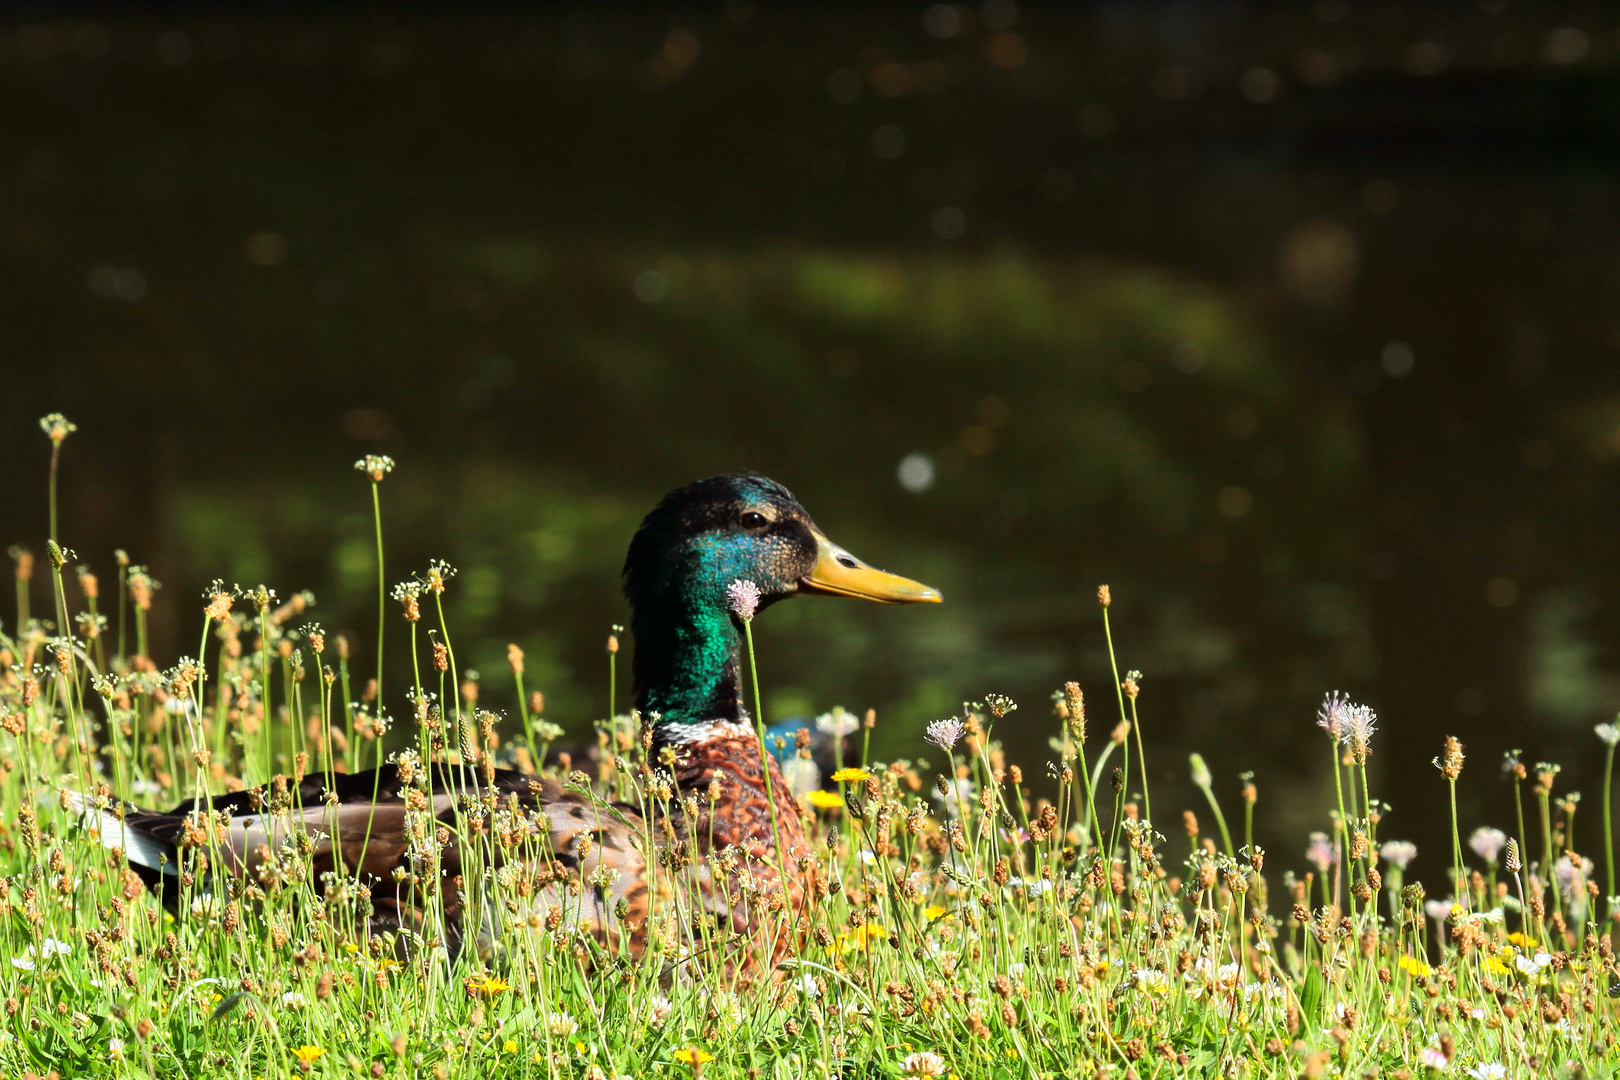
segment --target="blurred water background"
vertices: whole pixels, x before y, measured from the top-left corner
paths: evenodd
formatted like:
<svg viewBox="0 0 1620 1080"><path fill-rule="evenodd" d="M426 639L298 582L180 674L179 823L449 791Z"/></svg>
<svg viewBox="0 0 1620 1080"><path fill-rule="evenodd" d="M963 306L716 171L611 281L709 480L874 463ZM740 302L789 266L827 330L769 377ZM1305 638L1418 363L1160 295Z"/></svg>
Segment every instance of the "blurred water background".
<svg viewBox="0 0 1620 1080"><path fill-rule="evenodd" d="M1165 806L1197 808L1184 755L1203 751L1233 812L1241 769L1259 773L1263 842L1296 865L1306 830L1325 827L1328 754L1313 711L1336 688L1377 707L1376 786L1395 807L1382 832L1418 840L1423 874L1444 866L1443 783L1429 761L1455 733L1472 754L1462 789L1464 819L1512 826L1501 752L1564 762L1561 784L1599 794L1597 724L1620 709L1616 480L1620 454L1620 14L1600 4L1117 3L968 5L394 6L10 6L0 27L0 539L44 550L47 443L34 421L60 408L81 426L64 451L62 539L108 581L118 547L160 578L153 651L162 663L193 649L209 579L316 593L315 618L372 648L375 598L368 495L354 459L384 451L400 463L383 487L390 581L444 557L461 569L447 598L459 653L481 671L484 704L512 707L506 643L521 643L551 719L580 734L607 708L607 628L626 619L617 570L638 517L667 488L712 473L755 468L791 486L831 536L872 562L941 586L949 602L928 611L806 600L773 608L757 632L770 718L876 707L878 756L919 754L921 725L993 690L1022 703L1000 732L1030 774L1043 773L1052 689L1078 677L1105 731L1114 708L1094 588L1110 583L1122 669L1140 669L1150 766ZM1593 813L1574 846L1596 850Z"/></svg>

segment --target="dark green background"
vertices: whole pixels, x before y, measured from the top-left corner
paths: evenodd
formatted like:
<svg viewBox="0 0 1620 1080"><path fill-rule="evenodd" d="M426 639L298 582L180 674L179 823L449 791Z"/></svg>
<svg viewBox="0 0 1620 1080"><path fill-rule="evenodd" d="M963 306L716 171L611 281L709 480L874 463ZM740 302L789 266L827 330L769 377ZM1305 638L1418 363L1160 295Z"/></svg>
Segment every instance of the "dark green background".
<svg viewBox="0 0 1620 1080"><path fill-rule="evenodd" d="M1596 5L1121 5L956 9L957 35L923 6L446 7L12 8L0 30L0 532L43 549L46 444L34 421L58 408L81 424L65 450L63 539L100 572L122 546L164 581L153 623L161 661L192 649L210 578L318 594L317 618L374 645L369 505L354 459L377 450L400 461L384 488L390 581L442 556L462 569L448 598L459 651L484 673L484 701L510 707L504 644L521 642L553 718L578 733L606 709L605 631L625 618L616 571L637 517L667 488L702 475L753 467L793 487L830 535L870 561L941 586L948 604L924 611L809 600L774 608L759 627L770 714L877 706L881 754L919 753L921 724L991 690L1023 703L1001 732L1029 772L1042 772L1051 689L1078 676L1103 727L1111 693L1093 589L1111 583L1122 666L1145 672L1141 705L1162 806L1193 806L1184 754L1202 749L1234 811L1239 770L1259 771L1264 839L1290 865L1327 810L1327 754L1312 714L1325 690L1343 689L1380 710L1375 787L1396 806L1383 831L1418 840L1422 873L1444 865L1443 784L1429 762L1448 733L1467 743L1466 824L1512 822L1496 763L1505 748L1560 760L1589 798L1575 846L1596 856L1597 724L1616 712L1615 463L1620 454L1619 17ZM931 455L939 478L921 495L901 489L895 469L912 452ZM1409 342L1416 366L1392 379L1380 359L1391 341ZM1186 341L1203 349L1204 367L1174 360Z"/></svg>

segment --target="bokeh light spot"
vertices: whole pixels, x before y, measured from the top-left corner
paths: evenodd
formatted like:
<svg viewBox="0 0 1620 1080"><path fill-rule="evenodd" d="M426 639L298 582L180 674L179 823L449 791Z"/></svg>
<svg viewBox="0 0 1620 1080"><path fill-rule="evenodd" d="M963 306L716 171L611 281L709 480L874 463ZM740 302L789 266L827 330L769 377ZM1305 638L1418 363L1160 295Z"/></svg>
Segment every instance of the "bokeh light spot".
<svg viewBox="0 0 1620 1080"><path fill-rule="evenodd" d="M1569 65L1577 64L1586 59L1591 50L1591 40L1587 33L1579 28L1566 26L1555 29L1549 34L1545 45L1544 54L1548 60L1556 64Z"/></svg>
<svg viewBox="0 0 1620 1080"><path fill-rule="evenodd" d="M655 304L661 302L668 294L668 281L664 274L656 270L648 269L638 273L632 281L632 290L637 299L647 304Z"/></svg>
<svg viewBox="0 0 1620 1080"><path fill-rule="evenodd" d="M903 489L915 494L920 494L929 490L934 484L936 477L936 468L932 457L926 453L914 452L902 458L897 469L897 479Z"/></svg>
<svg viewBox="0 0 1620 1080"><path fill-rule="evenodd" d="M1396 340L1388 343L1383 347L1380 357L1380 365L1385 375L1393 379L1402 379L1410 375L1415 365L1415 353L1411 345L1404 341Z"/></svg>

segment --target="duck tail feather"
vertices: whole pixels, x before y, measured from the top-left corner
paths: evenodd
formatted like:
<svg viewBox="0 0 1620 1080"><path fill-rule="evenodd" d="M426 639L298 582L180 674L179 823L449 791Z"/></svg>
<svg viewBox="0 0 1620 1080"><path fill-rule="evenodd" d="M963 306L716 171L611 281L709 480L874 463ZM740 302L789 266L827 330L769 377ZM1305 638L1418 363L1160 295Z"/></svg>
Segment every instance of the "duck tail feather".
<svg viewBox="0 0 1620 1080"><path fill-rule="evenodd" d="M79 814L82 826L95 831L102 846L111 851L121 851L129 864L149 886L157 887L165 878L178 878L178 854L174 844L138 828L142 818L162 817L115 799L87 797L75 790L64 793L68 808Z"/></svg>

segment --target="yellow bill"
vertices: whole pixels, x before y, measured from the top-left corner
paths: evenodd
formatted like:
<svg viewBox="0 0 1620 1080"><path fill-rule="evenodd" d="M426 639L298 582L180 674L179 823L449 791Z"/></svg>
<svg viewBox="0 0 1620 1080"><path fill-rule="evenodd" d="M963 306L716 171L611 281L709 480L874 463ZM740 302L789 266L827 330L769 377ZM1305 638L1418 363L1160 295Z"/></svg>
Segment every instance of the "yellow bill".
<svg viewBox="0 0 1620 1080"><path fill-rule="evenodd" d="M800 591L805 593L859 598L884 603L938 603L943 600L940 591L915 581L868 566L817 531L818 557L815 566L800 582Z"/></svg>

